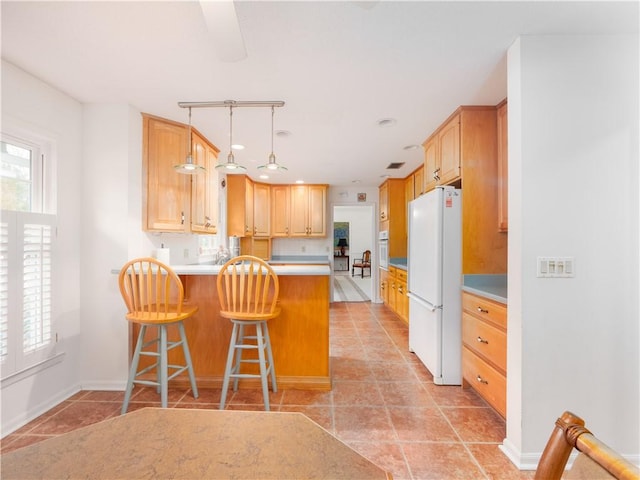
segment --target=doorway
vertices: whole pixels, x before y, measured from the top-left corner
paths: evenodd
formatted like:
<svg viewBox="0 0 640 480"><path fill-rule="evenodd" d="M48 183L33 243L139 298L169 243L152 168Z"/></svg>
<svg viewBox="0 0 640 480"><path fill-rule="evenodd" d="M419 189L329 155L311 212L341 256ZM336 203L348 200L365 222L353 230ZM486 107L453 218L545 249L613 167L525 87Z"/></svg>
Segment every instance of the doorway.
<svg viewBox="0 0 640 480"><path fill-rule="evenodd" d="M334 241L332 279L332 302L359 301L376 301L373 288L377 274L376 241L374 204L346 205L333 205L332 214L332 224ZM358 268L352 277L353 260L360 258L365 250L371 250L371 272L369 276L363 276ZM348 235L344 232L349 232L345 247L336 245ZM366 268L365 275L370 273Z"/></svg>

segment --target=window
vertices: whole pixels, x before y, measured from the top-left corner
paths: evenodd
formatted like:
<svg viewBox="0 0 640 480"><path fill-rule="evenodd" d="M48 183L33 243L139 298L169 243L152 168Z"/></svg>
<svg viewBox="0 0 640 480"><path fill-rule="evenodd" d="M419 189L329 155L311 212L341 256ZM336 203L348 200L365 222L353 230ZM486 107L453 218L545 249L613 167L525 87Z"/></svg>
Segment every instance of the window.
<svg viewBox="0 0 640 480"><path fill-rule="evenodd" d="M52 181L46 178L45 159L46 143L15 138L3 134L1 144L1 161L0 174L2 210L0 220L0 371L3 379L16 373L25 371L55 355L55 344L52 277L57 218L55 214L41 213L51 209L46 203L45 186Z"/></svg>
<svg viewBox="0 0 640 480"><path fill-rule="evenodd" d="M0 188L2 204L2 209L9 210L31 212L42 212L43 186L42 182L43 172L43 156L38 145L18 140L4 134L0 143L1 149L1 183Z"/></svg>

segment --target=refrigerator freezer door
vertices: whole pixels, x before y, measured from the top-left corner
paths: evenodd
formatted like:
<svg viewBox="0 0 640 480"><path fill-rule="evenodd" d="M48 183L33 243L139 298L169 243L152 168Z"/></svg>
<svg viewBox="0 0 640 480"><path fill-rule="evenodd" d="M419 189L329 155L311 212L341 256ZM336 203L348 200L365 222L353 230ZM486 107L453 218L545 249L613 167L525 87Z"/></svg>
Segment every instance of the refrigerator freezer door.
<svg viewBox="0 0 640 480"><path fill-rule="evenodd" d="M409 313L410 317L409 342L409 349L414 352L434 377L434 383L441 384L442 368L442 310L410 293L408 296L410 300Z"/></svg>
<svg viewBox="0 0 640 480"><path fill-rule="evenodd" d="M409 227L408 258L409 265L408 274L408 291L436 306L442 305L442 214L443 190L438 188L417 198L409 204Z"/></svg>

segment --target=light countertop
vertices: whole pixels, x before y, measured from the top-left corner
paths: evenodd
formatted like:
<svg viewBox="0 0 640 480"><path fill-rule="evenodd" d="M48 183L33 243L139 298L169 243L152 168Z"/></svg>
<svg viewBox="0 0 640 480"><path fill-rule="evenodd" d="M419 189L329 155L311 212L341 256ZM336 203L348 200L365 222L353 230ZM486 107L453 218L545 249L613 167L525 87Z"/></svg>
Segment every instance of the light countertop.
<svg viewBox="0 0 640 480"><path fill-rule="evenodd" d="M507 304L507 274L489 274L483 275L479 274L477 275L463 275L463 281L462 290L470 293L494 300L501 303Z"/></svg>
<svg viewBox="0 0 640 480"><path fill-rule="evenodd" d="M277 265L271 265L277 276L330 276L331 272L329 265L317 264L295 264ZM203 263L201 264L175 265L169 265L176 274L181 275L217 275L223 266ZM120 268L112 269L112 273L119 274Z"/></svg>

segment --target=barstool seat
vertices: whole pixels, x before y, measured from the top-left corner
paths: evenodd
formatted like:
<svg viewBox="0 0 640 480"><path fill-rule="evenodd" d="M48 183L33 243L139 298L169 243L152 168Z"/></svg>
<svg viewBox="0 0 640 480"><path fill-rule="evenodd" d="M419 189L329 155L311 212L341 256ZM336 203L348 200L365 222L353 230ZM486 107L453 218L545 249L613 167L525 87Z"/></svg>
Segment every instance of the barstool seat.
<svg viewBox="0 0 640 480"><path fill-rule="evenodd" d="M256 257L245 255L232 258L221 268L217 280L218 295L221 307L220 315L231 320L233 324L223 381L220 409L224 410L230 380L233 379L233 390L237 392L239 379L260 378L265 410L270 411L268 381L270 377L273 392L278 392L272 351L267 322L279 315L280 309L277 303L279 291L278 277L267 263ZM258 364L258 373L248 368L243 369L242 364ZM257 356L243 357L243 351L257 351Z"/></svg>
<svg viewBox="0 0 640 480"><path fill-rule="evenodd" d="M140 326L134 354L132 359L121 414L126 413L134 384L155 386L160 394L162 407L166 409L168 401L168 381L187 370L194 398L198 398L198 390L183 321L191 317L198 311L198 307L184 304L184 290L181 280L170 267L153 258L139 258L127 262L122 268L119 275L119 283L120 291L127 307L126 319ZM180 365L168 364L168 351L180 346L182 347L185 363ZM154 363L138 370L141 355L154 358ZM169 340L169 327L177 327L180 340ZM150 339L146 339L148 329L156 329L156 335ZM156 374L155 380L144 375L154 370Z"/></svg>

